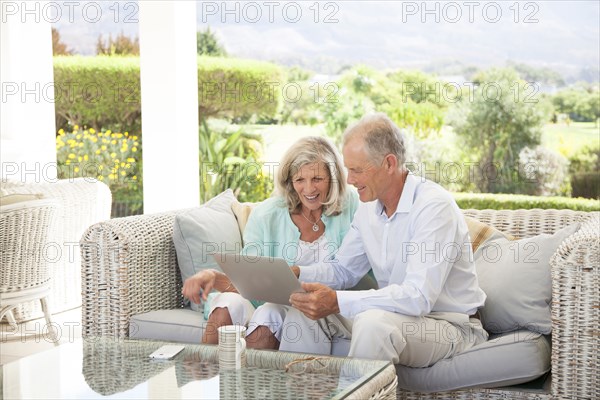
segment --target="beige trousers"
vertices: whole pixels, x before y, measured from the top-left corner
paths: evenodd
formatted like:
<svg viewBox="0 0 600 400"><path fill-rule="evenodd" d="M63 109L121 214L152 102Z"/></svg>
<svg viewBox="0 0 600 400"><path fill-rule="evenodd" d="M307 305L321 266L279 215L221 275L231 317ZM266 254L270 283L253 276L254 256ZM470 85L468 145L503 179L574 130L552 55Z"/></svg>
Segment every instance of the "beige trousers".
<svg viewBox="0 0 600 400"><path fill-rule="evenodd" d="M414 367L428 367L442 359L448 358L487 340L488 334L483 328L479 320L460 313L434 313L421 317L414 317L376 309L368 310L357 315L353 320L345 318L340 315L333 315L317 321L311 320L294 308L288 311L285 321L279 350L323 354L330 354L332 343L341 338L351 339L349 357L389 360L394 363Z"/></svg>

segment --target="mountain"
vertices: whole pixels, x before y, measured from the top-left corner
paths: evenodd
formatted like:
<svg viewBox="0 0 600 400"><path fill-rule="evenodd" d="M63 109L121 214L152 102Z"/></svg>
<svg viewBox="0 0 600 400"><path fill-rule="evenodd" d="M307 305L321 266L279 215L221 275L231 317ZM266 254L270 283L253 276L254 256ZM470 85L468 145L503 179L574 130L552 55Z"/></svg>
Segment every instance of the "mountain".
<svg viewBox="0 0 600 400"><path fill-rule="evenodd" d="M584 77L588 80L598 80L597 71L600 64L600 1L562 1L525 2L467 2L445 1L427 2L383 1L291 2L197 2L198 30L209 27L220 37L230 55L273 61L287 65L298 65L322 73L334 73L346 65L360 63L382 69L395 68L444 69L444 63L481 67L506 64L509 60L515 63L547 68L556 71L568 80ZM138 3L133 1L111 2L81 2L102 6L101 18L93 23L81 13L75 13L72 23L64 16L54 24L66 44L80 54L94 54L96 41L99 35L124 33L133 36L137 35L136 14Z"/></svg>

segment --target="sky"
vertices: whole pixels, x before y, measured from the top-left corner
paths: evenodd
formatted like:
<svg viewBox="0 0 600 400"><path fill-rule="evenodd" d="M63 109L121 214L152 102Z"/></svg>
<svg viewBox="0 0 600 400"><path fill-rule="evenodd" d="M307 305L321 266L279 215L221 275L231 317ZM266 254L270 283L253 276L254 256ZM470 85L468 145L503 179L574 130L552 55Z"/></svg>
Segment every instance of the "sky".
<svg viewBox="0 0 600 400"><path fill-rule="evenodd" d="M563 74L575 74L583 68L598 68L600 64L600 2L595 0L510 1L201 1L197 2L198 30L209 27L217 34L230 55L306 66L329 73L343 65L362 63L378 68L423 68L429 65L455 62L482 67L505 64L508 60L551 68ZM80 54L93 55L98 35L118 34L137 35L137 1L86 2L82 0L80 9L75 11L71 22L64 11L54 26L58 28L65 43ZM101 18L94 22L96 9L101 10ZM93 3L83 12L86 3Z"/></svg>

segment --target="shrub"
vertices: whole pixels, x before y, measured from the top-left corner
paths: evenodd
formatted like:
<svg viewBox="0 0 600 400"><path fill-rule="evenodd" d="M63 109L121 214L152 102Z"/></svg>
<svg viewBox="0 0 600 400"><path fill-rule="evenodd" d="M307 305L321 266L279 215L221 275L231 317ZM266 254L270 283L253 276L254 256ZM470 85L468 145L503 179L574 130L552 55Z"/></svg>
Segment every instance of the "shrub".
<svg viewBox="0 0 600 400"><path fill-rule="evenodd" d="M72 56L68 57L54 57L55 101L58 128L69 129L69 125L104 127L110 126L125 131L139 133L141 125L140 80L139 57L91 57Z"/></svg>
<svg viewBox="0 0 600 400"><path fill-rule="evenodd" d="M600 201L580 198L556 197L543 197L523 195L497 194L452 193L460 209L492 209L497 210L508 209L512 210L521 209L568 209L580 211L600 211Z"/></svg>
<svg viewBox="0 0 600 400"><path fill-rule="evenodd" d="M537 146L534 148L524 147L519 154L519 174L523 177L522 193L538 196L570 195L570 185L568 173L568 161L565 157L558 153L541 146Z"/></svg>
<svg viewBox="0 0 600 400"><path fill-rule="evenodd" d="M58 128L69 129L68 125L91 126L109 126L134 133L140 133L141 121L140 68L139 57L131 56L108 57L104 56L94 57L65 56L54 58L55 103ZM209 57L198 57L198 68L199 112L201 117L221 115L230 118L247 118L254 114L274 117L281 104L282 74L280 67L270 63L229 58Z"/></svg>
<svg viewBox="0 0 600 400"><path fill-rule="evenodd" d="M569 170L571 177L572 192L574 196L596 199L600 198L600 175L598 172L600 169L600 147L585 147L570 158L570 165Z"/></svg>
<svg viewBox="0 0 600 400"><path fill-rule="evenodd" d="M245 133L241 130L231 133L208 129L208 124L204 121L201 126L199 139L200 145L200 194L201 202L207 201L226 189L231 188L240 202L257 202L266 199L272 192L274 187L272 177L264 173L261 160L262 154L262 136L254 134Z"/></svg>
<svg viewBox="0 0 600 400"><path fill-rule="evenodd" d="M76 177L87 177L105 182L110 187L114 202L128 203L131 212L141 211L142 205L142 185L141 146L140 139L135 135L131 135L127 132L122 133L105 130L98 132L94 128L84 129L74 126L72 132L66 132L62 129L58 130L56 141L58 170L60 179L72 179Z"/></svg>

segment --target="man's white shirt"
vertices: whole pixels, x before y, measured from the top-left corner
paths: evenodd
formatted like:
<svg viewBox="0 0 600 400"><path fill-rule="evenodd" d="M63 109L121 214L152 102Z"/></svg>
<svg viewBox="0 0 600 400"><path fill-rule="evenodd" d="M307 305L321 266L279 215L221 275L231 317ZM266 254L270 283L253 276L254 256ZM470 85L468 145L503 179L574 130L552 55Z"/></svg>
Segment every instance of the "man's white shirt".
<svg viewBox="0 0 600 400"><path fill-rule="evenodd" d="M380 309L412 316L421 316L436 312L452 312L471 315L484 304L486 296L478 285L467 226L460 210L448 192L437 184L409 173L407 177L396 212L388 218L380 201L361 203L354 217L352 225L334 259L314 266L300 267L300 280L306 282L319 282L336 289L351 288L372 268L380 289L364 291L336 291L341 315L350 318L368 309Z"/></svg>

